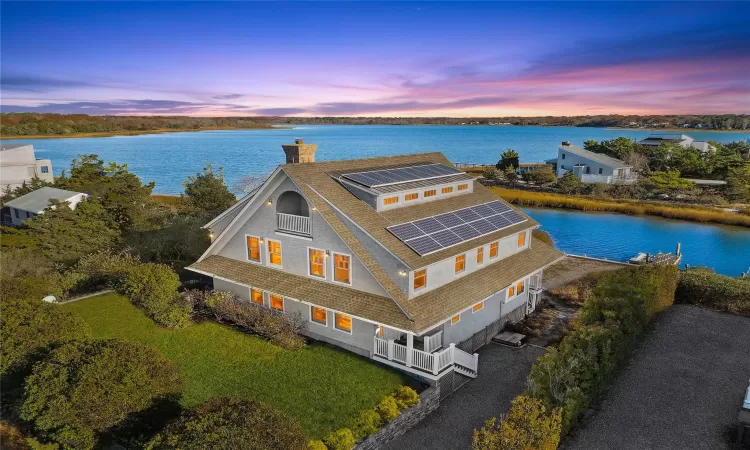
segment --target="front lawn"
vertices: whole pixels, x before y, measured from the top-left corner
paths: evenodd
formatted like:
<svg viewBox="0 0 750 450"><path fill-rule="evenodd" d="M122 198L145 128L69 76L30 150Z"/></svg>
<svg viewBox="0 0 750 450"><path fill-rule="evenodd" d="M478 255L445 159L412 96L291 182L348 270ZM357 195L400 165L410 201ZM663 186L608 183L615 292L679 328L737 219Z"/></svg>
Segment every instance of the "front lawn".
<svg viewBox="0 0 750 450"><path fill-rule="evenodd" d="M185 407L193 406L215 396L231 396L258 399L288 413L297 419L309 438L320 438L330 431L349 426L360 411L373 407L386 395L401 385L411 382L403 375L379 366L354 354L323 345L311 345L296 351L285 350L254 336L246 335L216 323L206 322L176 331L160 328L120 294L109 293L62 306L82 315L91 327L95 338L119 338L143 342L158 349L180 369L185 385L182 402Z"/></svg>

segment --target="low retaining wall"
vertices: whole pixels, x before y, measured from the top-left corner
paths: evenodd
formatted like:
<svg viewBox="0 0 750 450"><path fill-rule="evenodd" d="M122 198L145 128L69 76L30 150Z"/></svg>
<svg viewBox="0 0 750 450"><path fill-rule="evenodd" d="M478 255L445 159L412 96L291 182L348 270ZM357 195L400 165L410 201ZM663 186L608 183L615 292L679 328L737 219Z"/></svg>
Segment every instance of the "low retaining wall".
<svg viewBox="0 0 750 450"><path fill-rule="evenodd" d="M377 450L390 441L406 432L413 427L438 407L440 403L440 388L437 386L430 386L420 394L420 402L406 410L402 411L400 415L377 432L367 438L355 447L356 450Z"/></svg>

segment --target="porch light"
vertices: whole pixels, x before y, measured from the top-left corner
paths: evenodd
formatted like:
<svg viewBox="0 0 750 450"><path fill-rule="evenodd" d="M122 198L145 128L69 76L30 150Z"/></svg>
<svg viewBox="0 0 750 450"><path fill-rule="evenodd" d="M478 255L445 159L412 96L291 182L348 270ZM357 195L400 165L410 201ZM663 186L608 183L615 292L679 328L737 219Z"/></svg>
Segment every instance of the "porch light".
<svg viewBox="0 0 750 450"><path fill-rule="evenodd" d="M270 197L267 201L267 205L272 205L272 201Z"/></svg>
<svg viewBox="0 0 750 450"><path fill-rule="evenodd" d="M213 239L214 235L213 232L209 232L209 235L208 235L210 239Z"/></svg>
<svg viewBox="0 0 750 450"><path fill-rule="evenodd" d="M403 270L402 270L397 273L401 276L407 276L408 274L409 273Z"/></svg>
<svg viewBox="0 0 750 450"><path fill-rule="evenodd" d="M317 211L317 208L313 206L312 209L312 211Z"/></svg>

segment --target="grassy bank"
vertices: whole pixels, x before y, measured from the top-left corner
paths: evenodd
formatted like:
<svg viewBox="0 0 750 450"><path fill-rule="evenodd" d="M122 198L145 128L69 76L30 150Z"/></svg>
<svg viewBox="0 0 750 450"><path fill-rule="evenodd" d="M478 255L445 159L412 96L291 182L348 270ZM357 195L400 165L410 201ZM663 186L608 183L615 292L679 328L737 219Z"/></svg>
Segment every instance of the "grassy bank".
<svg viewBox="0 0 750 450"><path fill-rule="evenodd" d="M283 129L288 127L257 126L259 127L243 127L239 128L233 127L210 127L197 129L191 128L141 130L129 131L98 132L84 133L57 134L37 135L0 135L0 139L42 139L65 138L86 138L103 137L126 136L183 132L213 131L224 130L239 130L262 129Z"/></svg>
<svg viewBox="0 0 750 450"><path fill-rule="evenodd" d="M651 215L665 218L750 227L750 216L708 208L677 206L621 200L608 200L570 196L558 194L533 192L495 187L489 187L492 191L510 203L523 206L547 207L599 212L612 212L633 215Z"/></svg>

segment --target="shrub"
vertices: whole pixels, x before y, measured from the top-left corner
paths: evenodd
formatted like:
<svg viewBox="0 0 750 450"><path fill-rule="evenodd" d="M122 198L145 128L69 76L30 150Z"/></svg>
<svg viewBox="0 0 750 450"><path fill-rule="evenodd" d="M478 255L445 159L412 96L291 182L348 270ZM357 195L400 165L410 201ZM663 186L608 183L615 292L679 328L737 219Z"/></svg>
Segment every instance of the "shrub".
<svg viewBox="0 0 750 450"><path fill-rule="evenodd" d="M30 450L30 447L25 437L16 427L0 421L0 444L2 445L2 449L7 450Z"/></svg>
<svg viewBox="0 0 750 450"><path fill-rule="evenodd" d="M481 429L474 430L472 446L472 450L553 450L557 448L560 440L562 411L559 407L548 411L542 402L531 397L521 395L514 399L509 413L500 417L499 419L493 418L487 421Z"/></svg>
<svg viewBox="0 0 750 450"><path fill-rule="evenodd" d="M56 305L43 302L38 299L2 299L2 312L0 318L0 374L4 375L16 370L23 369L37 356L50 345L85 338L90 335L90 329L81 317Z"/></svg>
<svg viewBox="0 0 750 450"><path fill-rule="evenodd" d="M265 337L274 344L287 349L296 349L305 346L305 340L300 334L306 323L300 314L287 315L242 299L230 292L211 291L210 292L191 290L183 293L183 298L199 314L207 315L217 320L229 322L247 330Z"/></svg>
<svg viewBox="0 0 750 450"><path fill-rule="evenodd" d="M172 328L182 328L188 324L191 311L190 307L178 296L177 289L180 285L178 277L168 265L147 263L134 266L128 271L121 284L121 292L128 296L134 304L144 309L149 316L162 325Z"/></svg>
<svg viewBox="0 0 750 450"><path fill-rule="evenodd" d="M328 450L328 448L323 441L319 440L310 440L307 445L306 450Z"/></svg>
<svg viewBox="0 0 750 450"><path fill-rule="evenodd" d="M416 404L420 401L419 394L412 388L408 386L400 386L393 395L400 410L406 409Z"/></svg>
<svg viewBox="0 0 750 450"><path fill-rule="evenodd" d="M497 168L492 166L487 166L484 170L482 174L485 180L492 181L497 181L500 177L500 173Z"/></svg>
<svg viewBox="0 0 750 450"><path fill-rule="evenodd" d="M680 274L679 280L676 292L675 301L679 303L692 304L744 315L750 315L750 280L746 279L728 277L708 272L691 269Z"/></svg>
<svg viewBox="0 0 750 450"><path fill-rule="evenodd" d="M383 424L387 424L396 418L400 413L398 406L395 399L391 396L387 396L377 405L376 410L380 416Z"/></svg>
<svg viewBox="0 0 750 450"><path fill-rule="evenodd" d="M368 409L363 411L354 422L352 429L354 436L357 440L361 440L374 433L377 432L382 422L380 415L375 409Z"/></svg>
<svg viewBox="0 0 750 450"><path fill-rule="evenodd" d="M323 440L323 441L329 450L351 450L356 443L355 439L351 430L347 428L343 428L329 433Z"/></svg>
<svg viewBox="0 0 750 450"><path fill-rule="evenodd" d="M157 399L177 396L181 392L182 384L178 371L167 359L156 350L145 345L118 340L102 340L90 342L79 341L67 343L53 350L45 360L34 365L32 372L26 379L25 397L20 416L25 420L32 421L36 429L47 434L50 439L67 448L86 449L95 446L98 435L123 422L129 415L150 408Z"/></svg>
<svg viewBox="0 0 750 450"><path fill-rule="evenodd" d="M307 444L298 424L290 417L261 402L223 397L216 397L187 412L177 420L169 425L146 446L147 449L175 449L194 450L216 448L258 450L303 450Z"/></svg>
<svg viewBox="0 0 750 450"><path fill-rule="evenodd" d="M138 266L139 262L137 258L127 253L98 252L93 254L86 255L80 259L71 271L84 275L87 287L93 287L104 285L111 289L118 289L122 284L127 274Z"/></svg>

